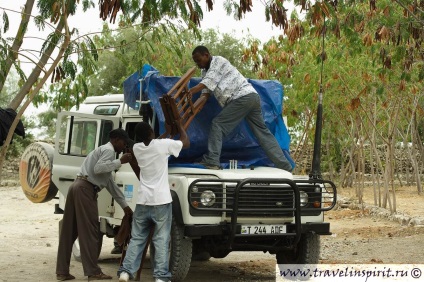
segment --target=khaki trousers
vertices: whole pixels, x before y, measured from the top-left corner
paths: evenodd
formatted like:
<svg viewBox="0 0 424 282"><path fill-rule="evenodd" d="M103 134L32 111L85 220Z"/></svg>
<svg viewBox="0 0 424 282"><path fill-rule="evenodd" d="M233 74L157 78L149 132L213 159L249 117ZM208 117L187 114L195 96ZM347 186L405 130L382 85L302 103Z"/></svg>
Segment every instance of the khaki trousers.
<svg viewBox="0 0 424 282"><path fill-rule="evenodd" d="M99 232L98 208L97 203L97 192L94 188L94 184L82 179L76 179L70 187L67 196L61 231L59 238L59 242L57 260L56 274L69 274L70 261L74 242L78 237L79 241L82 265L85 277L98 274L102 271L98 265L98 256L99 252L98 248Z"/></svg>

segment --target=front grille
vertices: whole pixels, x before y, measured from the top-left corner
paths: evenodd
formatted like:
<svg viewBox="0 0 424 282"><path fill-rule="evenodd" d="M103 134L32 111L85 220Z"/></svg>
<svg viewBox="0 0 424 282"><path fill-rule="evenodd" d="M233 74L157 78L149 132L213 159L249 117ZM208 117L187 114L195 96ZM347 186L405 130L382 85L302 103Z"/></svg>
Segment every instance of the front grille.
<svg viewBox="0 0 424 282"><path fill-rule="evenodd" d="M254 216L269 217L293 216L294 200L294 193L290 187L285 187L280 185L276 186L264 185L255 185L251 184L243 187L240 191L238 202L238 215L244 217ZM227 197L225 202L227 207L232 210L234 203L234 198L236 185L227 185L226 187Z"/></svg>
<svg viewBox="0 0 424 282"><path fill-rule="evenodd" d="M200 179L193 182L190 186L189 192L190 212L192 216L223 216L231 216L236 210L237 216L244 217L261 217L265 218L286 217L293 217L295 213L295 191L299 191L299 200L302 204L299 208L301 216L314 216L319 215L322 211L329 210L334 206L336 190L333 183L326 181L292 181L285 179L256 179L234 180L212 179ZM215 198L203 199L207 204L202 203L202 194L209 195L214 195ZM237 186L239 193L236 197Z"/></svg>
<svg viewBox="0 0 424 282"><path fill-rule="evenodd" d="M224 182L215 183L202 181L195 183L190 186L189 200L191 204L190 213L195 216L214 215L220 217L224 211L227 216L231 216L234 210L237 210L237 215L241 217L261 217L265 218L282 217L294 217L294 193L293 188L288 185L281 184L259 183L249 183L241 187L236 204L234 200L236 196L236 188L238 183ZM203 206L201 198L202 193L209 193L212 192L215 196L213 205Z"/></svg>

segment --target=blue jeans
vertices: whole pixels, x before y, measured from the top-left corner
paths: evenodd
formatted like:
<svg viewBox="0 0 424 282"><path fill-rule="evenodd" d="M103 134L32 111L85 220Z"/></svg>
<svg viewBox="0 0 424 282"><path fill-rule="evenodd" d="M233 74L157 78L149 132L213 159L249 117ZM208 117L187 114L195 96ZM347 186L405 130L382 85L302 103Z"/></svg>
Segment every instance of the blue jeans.
<svg viewBox="0 0 424 282"><path fill-rule="evenodd" d="M251 93L229 102L215 118L213 119L209 134L208 143L208 153L203 156L202 161L206 163L219 166L222 147L223 138L229 134L244 119L246 120L252 132L260 145L270 160L274 163L276 167L289 171L292 171L292 166L285 156L274 135L268 129L263 118L260 103L260 96L256 93Z"/></svg>
<svg viewBox="0 0 424 282"><path fill-rule="evenodd" d="M131 238L127 250L125 258L122 265L118 271L118 277L123 271L127 272L133 279L133 275L139 268L143 251L146 246L147 239L151 228L154 227L154 231L152 240L155 250L154 258L151 258L154 267L153 276L156 278L160 278L166 281L171 278L171 274L169 271L169 246L171 234L172 216L172 203L164 204L164 205L152 206L141 205L137 204L133 215Z"/></svg>

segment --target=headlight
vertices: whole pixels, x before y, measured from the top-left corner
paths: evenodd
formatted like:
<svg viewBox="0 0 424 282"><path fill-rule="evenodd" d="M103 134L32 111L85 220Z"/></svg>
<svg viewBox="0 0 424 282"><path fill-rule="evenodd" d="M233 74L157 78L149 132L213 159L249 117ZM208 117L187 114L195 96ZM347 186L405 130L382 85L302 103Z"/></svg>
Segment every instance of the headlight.
<svg viewBox="0 0 424 282"><path fill-rule="evenodd" d="M209 190L204 190L206 191L203 191L200 197L201 204L204 206L209 207L213 205L215 203L216 197L213 191Z"/></svg>
<svg viewBox="0 0 424 282"><path fill-rule="evenodd" d="M302 191L299 192L300 196L300 206L305 206L308 202L308 194L306 192Z"/></svg>

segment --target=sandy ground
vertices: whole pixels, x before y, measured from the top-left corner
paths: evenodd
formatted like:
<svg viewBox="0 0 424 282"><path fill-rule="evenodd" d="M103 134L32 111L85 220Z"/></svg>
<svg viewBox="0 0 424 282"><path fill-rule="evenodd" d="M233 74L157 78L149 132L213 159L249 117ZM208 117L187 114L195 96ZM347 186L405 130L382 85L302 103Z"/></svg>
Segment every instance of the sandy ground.
<svg viewBox="0 0 424 282"><path fill-rule="evenodd" d="M19 187L0 187L0 256L0 281L55 281L55 268L58 240L58 225L61 215L54 215L54 208L55 200L41 204L34 204L27 200ZM326 213L326 219L330 222L333 235L321 237L321 263L424 263L424 235L424 228L403 226L395 222L370 216L366 211L346 209L339 209ZM223 259L212 259L207 262L193 262L188 275L186 281L275 281L275 259L272 255L255 252L249 253L235 252ZM423 215L423 196L419 196L412 186L398 192L398 207L410 214ZM105 273L115 276L118 267L120 255L110 255L113 244L112 238L105 238L99 264ZM71 264L71 273L77 277L76 281L86 281L80 263L72 259ZM150 261L146 261L142 274L142 281L153 281ZM341 190L341 194L348 196L353 190ZM371 197L368 203L372 203Z"/></svg>

